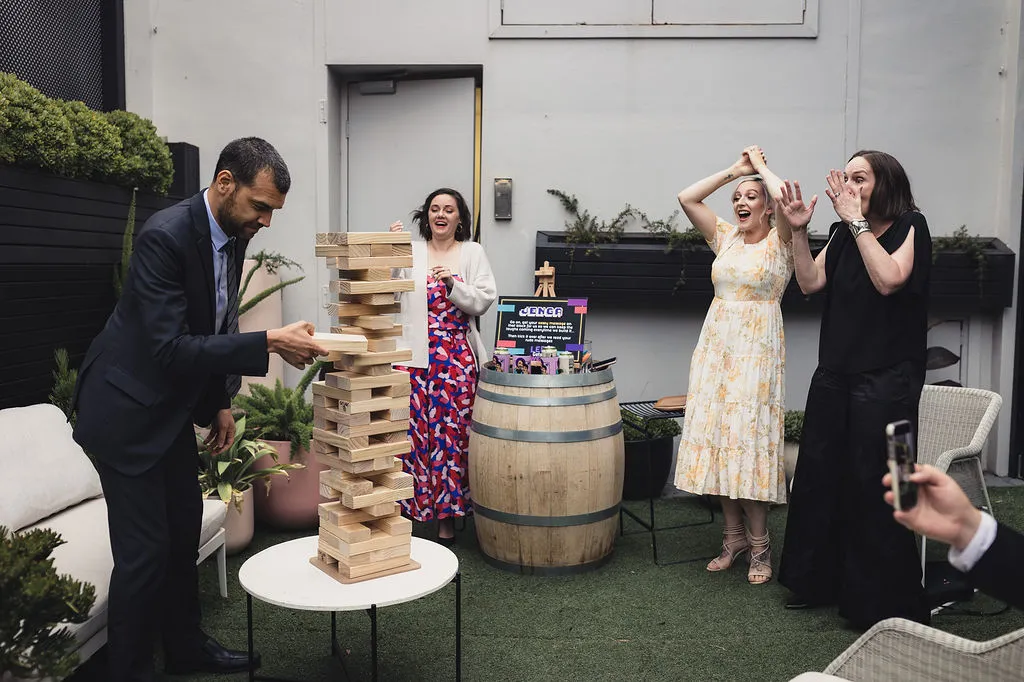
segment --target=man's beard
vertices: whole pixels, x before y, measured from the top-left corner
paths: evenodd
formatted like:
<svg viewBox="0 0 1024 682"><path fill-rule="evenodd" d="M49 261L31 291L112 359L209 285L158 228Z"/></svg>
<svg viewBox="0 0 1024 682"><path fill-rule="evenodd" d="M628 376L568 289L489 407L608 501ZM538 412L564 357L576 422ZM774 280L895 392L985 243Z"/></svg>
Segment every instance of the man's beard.
<svg viewBox="0 0 1024 682"><path fill-rule="evenodd" d="M216 218L219 225L224 232L230 237L242 237L244 233L244 224L236 218L234 210L236 203L237 187L224 201L217 212Z"/></svg>

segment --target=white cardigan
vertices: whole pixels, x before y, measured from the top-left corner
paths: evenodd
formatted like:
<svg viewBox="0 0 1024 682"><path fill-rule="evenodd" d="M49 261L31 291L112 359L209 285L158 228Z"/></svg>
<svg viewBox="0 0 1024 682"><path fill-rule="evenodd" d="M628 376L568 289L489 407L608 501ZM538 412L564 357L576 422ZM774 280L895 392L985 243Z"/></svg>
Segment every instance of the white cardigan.
<svg viewBox="0 0 1024 682"><path fill-rule="evenodd" d="M461 241L459 271L453 274L459 274L463 281L456 279L448 299L471 318L467 339L478 369L488 358L487 347L480 335L478 318L490 308L497 296L495 279L484 250L480 244L470 241ZM403 344L413 350L413 363L397 363L413 366L425 365L429 356L429 338L426 301L424 290L418 290L416 296L425 296L420 305L407 305L403 302L402 322L404 327ZM423 272L425 272L425 258L420 257L424 264ZM409 292L402 297L409 296L414 292ZM419 245L414 241L414 249Z"/></svg>

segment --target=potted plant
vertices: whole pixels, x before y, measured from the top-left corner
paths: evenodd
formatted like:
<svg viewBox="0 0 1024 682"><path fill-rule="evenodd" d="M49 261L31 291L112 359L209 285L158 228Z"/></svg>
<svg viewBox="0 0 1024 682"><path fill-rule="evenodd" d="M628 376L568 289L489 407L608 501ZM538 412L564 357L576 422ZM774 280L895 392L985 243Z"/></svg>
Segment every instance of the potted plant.
<svg viewBox="0 0 1024 682"><path fill-rule="evenodd" d="M624 409L621 414L625 444L625 465L623 491L623 500L636 500L659 497L667 482L673 459L673 438L681 433L681 428L674 419L662 418L644 418Z"/></svg>
<svg viewBox="0 0 1024 682"><path fill-rule="evenodd" d="M278 379L273 389L255 384L250 386L251 394L236 396L235 406L244 411L247 417L250 431L273 451L275 461L278 457L286 461L307 463L304 469L290 476L287 481L271 487L262 482L256 482L257 492L267 492L256 496L256 515L259 520L276 528L287 529L315 528L318 524L318 506L320 502L319 473L328 467L315 462L309 455L313 424L313 407L305 398L306 389L325 363L318 362L308 369L296 388L288 389Z"/></svg>
<svg viewBox="0 0 1024 682"><path fill-rule="evenodd" d="M804 420L804 410L786 410L784 417L784 461L787 483L787 489L791 489L798 455Z"/></svg>
<svg viewBox="0 0 1024 682"><path fill-rule="evenodd" d="M74 646L74 635L61 625L86 622L95 600L95 590L92 585L57 573L51 555L54 549L65 543L59 534L49 529L36 529L17 534L0 525L0 680L51 678L60 679L70 674L79 662Z"/></svg>
<svg viewBox="0 0 1024 682"><path fill-rule="evenodd" d="M262 441L254 438L247 430L246 417L242 415L236 418L236 437L232 444L225 452L215 455L203 444L202 434L197 432L200 460L199 480L202 493L207 497L216 496L229 506L224 525L226 537L225 542L227 554L234 554L247 547L254 533L253 498L253 484L257 482L264 483L267 490L271 476L279 475L289 477L289 471L300 470L304 467L301 463L278 464L277 451Z"/></svg>
<svg viewBox="0 0 1024 682"><path fill-rule="evenodd" d="M262 250L246 258L243 265L242 280L238 293L239 307L239 332L256 331L281 327L283 319L281 290L304 280L304 276L282 279L281 270L294 268L302 271L301 265L277 253ZM284 378L284 360L276 354L270 357L267 375L260 377L242 377L241 392L247 395L251 393L249 387L255 383L272 388L277 380Z"/></svg>

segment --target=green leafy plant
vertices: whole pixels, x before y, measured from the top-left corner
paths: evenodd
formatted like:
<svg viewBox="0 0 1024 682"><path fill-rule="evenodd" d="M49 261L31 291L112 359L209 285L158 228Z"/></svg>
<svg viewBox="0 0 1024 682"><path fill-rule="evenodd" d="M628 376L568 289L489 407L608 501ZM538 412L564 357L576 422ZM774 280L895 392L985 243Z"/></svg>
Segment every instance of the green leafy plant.
<svg viewBox="0 0 1024 682"><path fill-rule="evenodd" d="M237 511L241 512L245 493L256 480L265 480L268 492L274 475L288 476L288 471L305 467L298 463L279 464L277 451L262 440L252 438L247 430L246 416L236 416L236 437L229 449L215 456L203 443L203 436L197 432L196 437L200 458L199 481L203 496L209 496L215 493L225 503L233 503ZM253 469L257 460L267 455L273 459L274 465L261 469Z"/></svg>
<svg viewBox="0 0 1024 682"><path fill-rule="evenodd" d="M984 279L987 269L987 263L985 255L986 240L977 235L971 236L965 224L961 225L951 236L938 236L932 238L932 263L936 262L940 252L964 252L973 260L978 280L979 294L983 294Z"/></svg>
<svg viewBox="0 0 1024 682"><path fill-rule="evenodd" d="M652 440L669 437L673 437L682 433L679 425L674 419L662 418L645 418L623 408L620 412L623 425L623 434L626 441Z"/></svg>
<svg viewBox="0 0 1024 682"><path fill-rule="evenodd" d="M118 172L120 162L123 157L123 146L118 128L111 124L102 113L92 110L80 101L53 100L63 111L71 127L76 143L76 153L69 162L67 173L73 177L95 179L102 179L112 176Z"/></svg>
<svg viewBox="0 0 1024 682"><path fill-rule="evenodd" d="M43 170L73 178L88 179L165 194L173 178L173 163L167 143L159 137L151 121L126 111L94 112L81 103L52 99L10 73L0 73L0 163Z"/></svg>
<svg viewBox="0 0 1024 682"><path fill-rule="evenodd" d="M308 369L295 389L285 388L280 379L276 381L273 389L257 384L249 384L250 396L238 395L234 401L234 406L246 413L252 437L268 440L291 442L290 458L294 459L309 449L313 425L313 407L305 398L305 391L316 375L323 367L332 364L319 360Z"/></svg>
<svg viewBox="0 0 1024 682"><path fill-rule="evenodd" d="M95 590L93 586L66 575L58 575L51 556L53 550L65 543L59 534L49 529L38 529L17 533L0 525L0 679L8 673L18 678L39 677L64 678L77 666L78 656L72 649L74 637L63 624L77 624L87 620L95 599Z"/></svg>
<svg viewBox="0 0 1024 682"><path fill-rule="evenodd" d="M44 95L38 90L10 73L0 73L0 96L6 102L1 112L4 121L0 126L4 133L0 138L0 162L43 170L60 174L67 173L74 165L77 148L73 129L63 109L54 101Z"/></svg>
<svg viewBox="0 0 1024 682"><path fill-rule="evenodd" d="M242 302L239 307L239 316L243 315L249 310L274 293L288 286L304 280L304 275L294 278L282 281L265 289L247 300L245 298L249 284L255 273L261 269L265 270L268 274L273 275L281 268L292 268L303 269L301 265L275 252L269 252L261 250L252 257L255 261L254 265L248 272L239 289L238 298Z"/></svg>
<svg viewBox="0 0 1024 682"><path fill-rule="evenodd" d="M679 214L678 210L674 211L667 219L650 220L645 212L637 210L636 214L641 222L641 226L653 236L665 239L667 253L678 249L682 262L679 278L674 288L676 289L685 284L685 277L686 255L687 251L695 247L706 244L704 237L693 225L682 231L676 229L675 222Z"/></svg>
<svg viewBox="0 0 1024 682"><path fill-rule="evenodd" d="M563 207L572 217L565 222L566 232L566 242L569 246L568 252L570 256L570 269L573 262L574 251L571 247L575 245L587 245L594 247L600 244L618 242L629 219L634 216L634 209L627 204L611 222L600 219L585 209L581 212L578 197L557 189L548 189L547 193L558 198ZM599 254L596 248L587 248L586 255Z"/></svg>
<svg viewBox="0 0 1024 682"><path fill-rule="evenodd" d="M800 410L787 410L784 415L784 442L799 444L802 434L804 422L804 411Z"/></svg>
<svg viewBox="0 0 1024 682"><path fill-rule="evenodd" d="M125 230L123 234L120 263L115 267L113 279L116 298L120 298L128 274L131 256L133 252L135 222L136 218L136 190L133 188Z"/></svg>
<svg viewBox="0 0 1024 682"><path fill-rule="evenodd" d="M106 113L107 121L119 130L122 147L122 153L117 162L118 167L113 176L118 183L126 187L140 187L162 195L166 193L173 179L173 162L169 147L158 135L155 126L151 121L131 112L117 110Z"/></svg>
<svg viewBox="0 0 1024 682"><path fill-rule="evenodd" d="M62 410L70 422L74 425L76 416L72 408L72 400L78 376L78 369L71 368L69 362L69 355L66 348L57 348L54 352L54 357L56 368L52 372L54 383L48 398L51 403Z"/></svg>

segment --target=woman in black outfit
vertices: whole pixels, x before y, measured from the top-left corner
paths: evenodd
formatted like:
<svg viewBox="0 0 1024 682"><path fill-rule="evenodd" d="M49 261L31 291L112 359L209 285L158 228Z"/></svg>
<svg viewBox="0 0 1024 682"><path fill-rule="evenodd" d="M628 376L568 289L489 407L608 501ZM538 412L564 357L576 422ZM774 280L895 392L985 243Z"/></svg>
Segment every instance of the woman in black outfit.
<svg viewBox="0 0 1024 682"><path fill-rule="evenodd" d="M841 221L831 225L829 242L816 258L811 257L806 231L817 197L804 206L799 187L784 186L780 208L793 227L795 276L804 294L825 290L825 303L819 340L819 365L812 378L791 496L779 580L794 593L785 606L793 608L839 604L839 613L857 627L866 628L887 617L901 617L925 623L930 619L921 584L921 573L913 534L893 520L891 509L884 503L879 482L887 469L886 424L904 418L917 425L918 403L924 382L931 241L926 220L915 205L907 176L899 161L884 152L865 150L855 153L843 171L830 171L827 192Z"/></svg>

